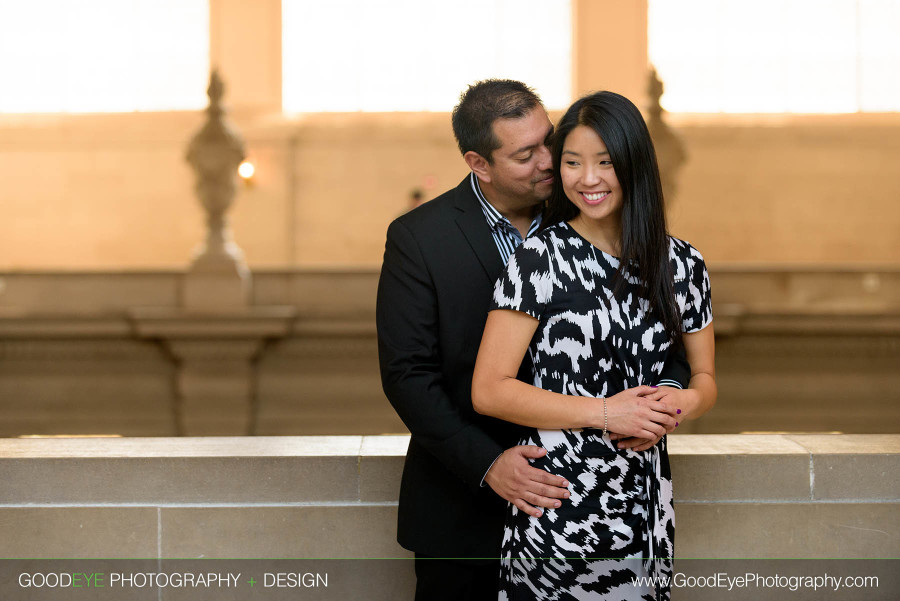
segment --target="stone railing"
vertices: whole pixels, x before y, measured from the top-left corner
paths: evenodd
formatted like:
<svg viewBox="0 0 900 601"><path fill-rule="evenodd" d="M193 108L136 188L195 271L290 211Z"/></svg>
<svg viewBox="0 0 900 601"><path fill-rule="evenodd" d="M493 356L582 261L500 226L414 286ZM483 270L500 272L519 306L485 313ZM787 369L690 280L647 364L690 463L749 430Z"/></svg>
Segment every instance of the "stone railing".
<svg viewBox="0 0 900 601"><path fill-rule="evenodd" d="M0 273L0 436L31 434L117 434L126 436L225 435L325 435L402 433L406 430L381 393L374 319L377 269L254 272L251 307L244 313L202 315L177 311L181 272L57 273ZM744 266L712 269L719 403L707 417L681 426L686 433L783 432L900 433L900 276L897 268L769 268Z"/></svg>
<svg viewBox="0 0 900 601"><path fill-rule="evenodd" d="M410 554L395 542L397 492L408 436L340 436L328 437L155 438L129 439L0 439L0 558L329 558L336 572L338 558L352 558L358 564L328 585L350 597L319 596L315 598L411 599L413 576ZM900 558L900 435L673 435L670 444L676 499L676 556L686 558ZM841 599L887 598L868 590ZM785 598L776 590L752 596L756 599ZM701 598L684 592L675 599ZM0 596L6 598L17 591L2 590Z"/></svg>
<svg viewBox="0 0 900 601"><path fill-rule="evenodd" d="M896 316L900 309L900 266L817 265L805 266L720 264L709 266L714 305L735 307L742 315L819 313L824 316L845 314L860 315L887 313ZM45 315L121 315L135 307L176 307L179 302L179 287L183 272L176 270L144 271L45 271L0 271L0 316ZM374 318L378 266L362 266L358 268L271 270L253 270L252 306L293 306L301 316L313 318Z"/></svg>

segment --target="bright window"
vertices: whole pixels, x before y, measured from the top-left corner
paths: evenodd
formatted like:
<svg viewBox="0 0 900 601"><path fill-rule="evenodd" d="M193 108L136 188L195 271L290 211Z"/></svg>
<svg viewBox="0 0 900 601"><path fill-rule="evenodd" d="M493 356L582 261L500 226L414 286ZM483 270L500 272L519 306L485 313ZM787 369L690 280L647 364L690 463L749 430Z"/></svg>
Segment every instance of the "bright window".
<svg viewBox="0 0 900 601"><path fill-rule="evenodd" d="M571 100L571 12L569 0L458 0L446 1L394 0L385 3L368 0L283 0L283 104L285 112L352 111L449 111L467 85L483 78L496 77L519 79L534 87L549 108L564 108Z"/></svg>
<svg viewBox="0 0 900 601"><path fill-rule="evenodd" d="M22 0L0 0L0 112L115 112L199 109L207 104L205 92L209 74L209 0Z"/></svg>
<svg viewBox="0 0 900 601"><path fill-rule="evenodd" d="M649 54L666 87L662 106L673 112L826 113L900 110L900 0L755 0L751 3L714 0L649 0Z"/></svg>

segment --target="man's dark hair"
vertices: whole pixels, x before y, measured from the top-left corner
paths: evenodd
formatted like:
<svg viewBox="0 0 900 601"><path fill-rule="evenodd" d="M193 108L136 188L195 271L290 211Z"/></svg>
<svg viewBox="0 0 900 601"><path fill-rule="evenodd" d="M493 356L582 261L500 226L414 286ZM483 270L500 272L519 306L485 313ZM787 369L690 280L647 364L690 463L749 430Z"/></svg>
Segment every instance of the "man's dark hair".
<svg viewBox="0 0 900 601"><path fill-rule="evenodd" d="M519 81L504 79L489 79L477 82L461 94L459 103L453 110L451 120L454 133L460 150L463 155L469 151L474 151L492 164L492 152L502 145L495 135L492 126L495 120L502 118L521 118L537 107L542 106L541 100L533 90Z"/></svg>

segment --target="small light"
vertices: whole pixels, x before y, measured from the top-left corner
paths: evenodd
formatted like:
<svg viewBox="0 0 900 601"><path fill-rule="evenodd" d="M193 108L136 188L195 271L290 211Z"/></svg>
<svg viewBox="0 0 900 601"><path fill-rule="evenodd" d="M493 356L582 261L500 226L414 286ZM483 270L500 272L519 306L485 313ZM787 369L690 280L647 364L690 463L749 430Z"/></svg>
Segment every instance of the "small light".
<svg viewBox="0 0 900 601"><path fill-rule="evenodd" d="M249 161L244 160L239 166L238 169L238 173L241 178L249 182L254 176L255 172L255 168L254 164Z"/></svg>

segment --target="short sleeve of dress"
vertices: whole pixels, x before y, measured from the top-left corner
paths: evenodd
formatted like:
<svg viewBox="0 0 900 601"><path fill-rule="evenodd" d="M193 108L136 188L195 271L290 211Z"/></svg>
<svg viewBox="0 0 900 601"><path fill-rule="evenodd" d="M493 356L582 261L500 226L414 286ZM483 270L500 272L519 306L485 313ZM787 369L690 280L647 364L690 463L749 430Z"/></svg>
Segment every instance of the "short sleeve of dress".
<svg viewBox="0 0 900 601"><path fill-rule="evenodd" d="M687 291L682 313L682 330L686 333L696 332L705 328L712 320L710 282L705 262L701 254L689 244L685 244L686 255L684 259L687 278Z"/></svg>
<svg viewBox="0 0 900 601"><path fill-rule="evenodd" d="M505 309L520 311L539 319L550 299L552 288L552 274L549 251L545 242L539 238L533 237L528 239L511 255L505 268L495 285L490 310Z"/></svg>

